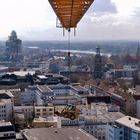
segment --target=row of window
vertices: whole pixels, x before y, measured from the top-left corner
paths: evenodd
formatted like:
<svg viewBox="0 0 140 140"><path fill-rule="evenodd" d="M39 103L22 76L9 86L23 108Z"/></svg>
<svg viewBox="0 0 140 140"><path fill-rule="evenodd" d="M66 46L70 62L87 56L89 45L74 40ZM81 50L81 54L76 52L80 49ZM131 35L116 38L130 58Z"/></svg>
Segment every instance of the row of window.
<svg viewBox="0 0 140 140"><path fill-rule="evenodd" d="M0 114L0 117L6 117L6 114Z"/></svg>
<svg viewBox="0 0 140 140"><path fill-rule="evenodd" d="M42 110L40 109L36 109L37 112L40 112ZM48 109L42 109L44 110L42 111L47 111ZM53 111L53 109L49 109L49 110L49 111Z"/></svg>
<svg viewBox="0 0 140 140"><path fill-rule="evenodd" d="M0 110L0 114L2 112L4 112L5 114L6 110Z"/></svg>
<svg viewBox="0 0 140 140"><path fill-rule="evenodd" d="M42 114L43 116L50 115L54 115L51 113L47 114L49 113L44 113ZM41 115L40 113L36 113L37 116L41 116Z"/></svg>
<svg viewBox="0 0 140 140"><path fill-rule="evenodd" d="M3 137L11 136L15 136L15 134L13 133L7 133L3 135L5 136Z"/></svg>
<svg viewBox="0 0 140 140"><path fill-rule="evenodd" d="M5 106L0 106L0 108L5 108Z"/></svg>

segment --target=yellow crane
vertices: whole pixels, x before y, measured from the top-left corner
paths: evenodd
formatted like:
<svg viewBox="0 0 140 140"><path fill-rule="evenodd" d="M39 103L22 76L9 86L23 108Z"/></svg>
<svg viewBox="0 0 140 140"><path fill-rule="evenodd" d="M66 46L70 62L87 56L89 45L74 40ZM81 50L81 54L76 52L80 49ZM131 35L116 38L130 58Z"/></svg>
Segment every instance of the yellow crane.
<svg viewBox="0 0 140 140"><path fill-rule="evenodd" d="M69 72L70 70L71 65L70 58L70 36L71 28L74 28L74 36L75 34L75 30L79 21L80 21L86 12L94 1L95 0L48 0L54 11L57 17L61 24L62 25L55 25L58 27L62 27L63 29L63 36L64 34L65 29L67 30L69 34L68 39L68 62ZM63 112L55 112L58 116L62 116L66 118L71 118L69 119L73 120L79 117L80 111L81 110L77 109L75 105L68 105L61 111Z"/></svg>

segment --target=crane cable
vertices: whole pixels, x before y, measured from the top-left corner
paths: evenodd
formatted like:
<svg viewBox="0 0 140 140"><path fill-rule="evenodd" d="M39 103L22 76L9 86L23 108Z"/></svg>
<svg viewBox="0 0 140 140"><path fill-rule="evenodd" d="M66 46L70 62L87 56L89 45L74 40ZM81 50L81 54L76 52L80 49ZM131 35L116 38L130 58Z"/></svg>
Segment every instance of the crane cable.
<svg viewBox="0 0 140 140"><path fill-rule="evenodd" d="M70 83L70 78L71 72L70 74L71 70L71 54L70 50L71 46L71 37L70 39L71 35L70 37L71 29L72 28L68 28L68 73L69 77L68 75L69 79L68 77ZM71 26L72 17L72 13L73 9L74 0L71 0L71 15L69 23L69 26Z"/></svg>
<svg viewBox="0 0 140 140"><path fill-rule="evenodd" d="M71 51L70 53L71 44L70 31L70 29L68 29L68 67L69 79L70 81L70 77L71 65Z"/></svg>

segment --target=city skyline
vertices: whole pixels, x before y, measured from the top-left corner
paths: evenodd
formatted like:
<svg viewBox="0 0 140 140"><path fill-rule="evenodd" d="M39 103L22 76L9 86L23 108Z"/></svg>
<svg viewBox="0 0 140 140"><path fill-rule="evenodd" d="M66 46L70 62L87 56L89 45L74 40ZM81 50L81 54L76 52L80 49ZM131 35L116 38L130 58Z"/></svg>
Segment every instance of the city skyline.
<svg viewBox="0 0 140 140"><path fill-rule="evenodd" d="M72 40L139 40L140 32L139 18L140 10L139 11L140 4L140 0L129 0L129 2L125 0L95 0L93 4L85 15L79 23L77 27L77 34L74 38L72 34ZM34 0L36 1L30 0L1 0L0 11L0 17L1 21L0 25L1 29L0 36L0 40L5 40L11 30L16 30L19 36L25 40L67 40L67 34L63 37L61 29L57 29L55 23L56 25L56 16L53 11L47 0Z"/></svg>

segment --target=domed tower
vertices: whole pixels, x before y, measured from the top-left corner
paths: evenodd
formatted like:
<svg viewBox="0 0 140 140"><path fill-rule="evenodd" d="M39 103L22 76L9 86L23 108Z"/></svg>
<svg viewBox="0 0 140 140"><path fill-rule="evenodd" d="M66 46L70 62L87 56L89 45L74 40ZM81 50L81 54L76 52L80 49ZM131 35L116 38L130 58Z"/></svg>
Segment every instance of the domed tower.
<svg viewBox="0 0 140 140"><path fill-rule="evenodd" d="M21 55L22 51L21 49L22 43L22 41L20 39L19 40L15 31L12 31L11 34L6 42L7 49L6 50L7 59L13 62L17 62L21 60L22 56L22 53Z"/></svg>
<svg viewBox="0 0 140 140"><path fill-rule="evenodd" d="M96 47L96 51L95 60L94 73L94 78L97 79L101 79L102 75L102 58L100 52L100 47L98 47L100 46Z"/></svg>

